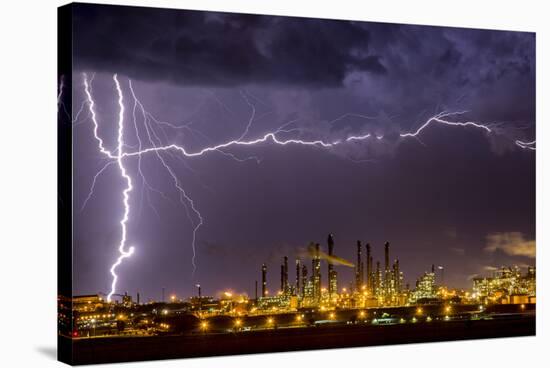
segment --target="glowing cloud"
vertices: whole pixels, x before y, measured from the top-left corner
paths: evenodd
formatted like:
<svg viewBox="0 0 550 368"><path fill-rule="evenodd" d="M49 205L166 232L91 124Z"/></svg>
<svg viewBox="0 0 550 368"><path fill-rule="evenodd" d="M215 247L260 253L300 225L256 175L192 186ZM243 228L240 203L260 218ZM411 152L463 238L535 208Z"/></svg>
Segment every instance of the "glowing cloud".
<svg viewBox="0 0 550 368"><path fill-rule="evenodd" d="M536 244L535 240L526 240L521 232L507 232L505 233L495 233L487 235L487 246L483 249L487 252L493 253L499 250L508 255L515 256L523 256L531 258L535 258L536 254Z"/></svg>

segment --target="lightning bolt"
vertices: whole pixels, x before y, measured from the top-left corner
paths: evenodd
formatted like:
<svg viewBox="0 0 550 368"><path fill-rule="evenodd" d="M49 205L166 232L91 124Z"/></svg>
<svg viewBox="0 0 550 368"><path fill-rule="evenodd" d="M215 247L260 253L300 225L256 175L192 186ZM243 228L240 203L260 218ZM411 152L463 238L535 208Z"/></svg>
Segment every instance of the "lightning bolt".
<svg viewBox="0 0 550 368"><path fill-rule="evenodd" d="M432 123L437 123L445 125L454 126L458 126L465 127L470 126L487 131L488 134L492 132L488 125L481 124L474 122L469 121L467 122L455 122L443 119L450 116L466 114L469 111L460 111L458 112L442 112L430 118L414 132L400 134L400 137L406 138L407 137L416 137L425 129Z"/></svg>
<svg viewBox="0 0 550 368"><path fill-rule="evenodd" d="M118 248L119 256L109 270L112 276L111 290L107 297L108 302L115 292L118 278L116 270L123 260L134 254L134 246L127 247L127 225L131 211L129 201L133 187L132 180L124 165L125 158L138 157L138 172L144 184L148 185L141 167L142 155L154 154L170 176L180 196L180 202L184 205L189 220L193 227L191 244L193 255L191 261L194 273L196 269L196 246L197 233L204 222L204 218L196 206L195 202L184 188L174 171L162 155L163 153L172 154L177 153L185 158L200 157L212 152L224 155L241 162L249 159L240 159L226 150L234 147L245 146L254 146L269 143L280 146L299 145L329 149L355 141L365 141L370 139L383 140L385 136L368 133L361 135L350 135L342 139L335 140L286 138L282 137L301 129L283 129L299 119L292 120L274 131L269 132L257 138L246 138L255 119L256 109L245 93L241 92L242 97L251 109L251 114L244 130L239 138L216 144L209 145L195 151L188 150L184 146L174 143L164 145L153 129L151 122L175 129L185 128L191 131L190 124L177 125L157 120L146 110L136 95L130 79L128 85L134 101L133 115L135 134L138 141L137 150L125 151L124 134L124 114L125 110L123 92L116 73L112 76L117 90L119 107L117 145L116 154L106 148L103 140L100 136L95 105L91 92L91 84L84 73L84 90L89 112L93 126L93 135L99 150L109 161L94 177L92 187L84 205L91 196L98 176L113 163L117 164L122 178L126 181L126 186L122 192L123 216L120 221L121 237ZM456 121L452 118L468 113L465 111L452 112L443 111L429 118L414 131L398 134L401 139L413 138L418 139L420 134L431 125L438 125L460 127L470 127L483 131L487 134L495 133L493 124L484 124L473 121ZM139 107L143 116L143 123L149 144L145 147L141 138L136 119L136 111ZM516 140L515 144L522 149L535 150L536 141L527 142ZM370 116L348 113L330 122L331 124L347 117L358 117L366 119L375 119Z"/></svg>
<svg viewBox="0 0 550 368"><path fill-rule="evenodd" d="M121 238L118 250L120 254L115 263L111 266L110 271L112 278L111 290L107 297L107 301L111 302L111 296L115 293L118 276L116 273L116 268L122 263L123 259L130 257L134 253L134 249L133 245L126 249L127 235L127 223L129 219L130 210L129 199L129 194L133 188L131 177L127 173L123 159L123 151L124 145L123 141L124 133L124 113L123 94L116 73L113 77L118 95L119 112L118 127L118 154L116 158L121 175L126 181L126 187L123 191L123 199L124 211L122 219L120 220L121 234Z"/></svg>
<svg viewBox="0 0 550 368"><path fill-rule="evenodd" d="M90 86L88 82L87 76L88 75L84 74L84 90L87 98L89 110L94 127L93 131L94 137L97 141L101 153L105 155L111 159L118 159L118 157L114 155L104 147L104 143L98 132L99 128L97 117L95 109L95 103L90 91ZM123 145L119 145L119 149L121 149ZM123 124L120 120L118 124ZM113 77L115 80L117 78Z"/></svg>
<svg viewBox="0 0 550 368"><path fill-rule="evenodd" d="M529 142L525 142L520 140L516 140L515 143L518 146L523 149L534 150L536 150L536 147L533 146L536 145L536 140L531 141Z"/></svg>

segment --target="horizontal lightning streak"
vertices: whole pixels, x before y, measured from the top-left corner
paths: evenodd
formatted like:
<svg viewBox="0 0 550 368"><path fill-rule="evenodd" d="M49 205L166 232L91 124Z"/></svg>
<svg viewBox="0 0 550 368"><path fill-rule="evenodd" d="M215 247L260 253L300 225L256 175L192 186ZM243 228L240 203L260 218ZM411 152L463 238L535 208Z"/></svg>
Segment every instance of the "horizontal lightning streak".
<svg viewBox="0 0 550 368"><path fill-rule="evenodd" d="M132 180L124 165L124 159L137 156L140 162L143 154L154 153L168 172L180 194L180 199L187 209L183 199L187 202L198 220L189 219L193 226L192 243L193 253L192 264L195 271L195 246L197 230L203 225L204 221L193 200L182 187L175 173L162 156L162 152L176 151L187 157L199 157L211 152L216 152L239 161L245 161L224 150L236 146L252 146L270 142L277 145L299 145L330 148L353 141L364 141L372 137L382 141L385 136L368 134L353 136L349 136L344 139L332 141L325 141L321 139L309 140L295 138L283 139L277 135L301 130L297 128L287 130L282 129L299 119L288 122L275 131L269 132L258 138L245 140L255 119L256 109L254 105L242 91L241 94L245 101L251 108L251 115L243 132L238 139L234 139L224 143L207 146L197 151L190 151L178 144L159 145L163 143L154 131L150 131L149 122L152 121L159 125L177 129L183 128L192 131L188 124L177 126L170 123L157 120L146 111L135 95L130 80L129 85L134 101L134 108L133 112L135 129L138 142L138 151L125 152L124 135L124 106L122 90L116 74L113 77L118 95L119 114L118 123L118 131L116 155L105 148L104 143L98 132L99 128L90 86L86 74L84 74L84 87L88 108L94 128L93 132L99 148L100 152L110 159L117 160L108 163L95 176L90 193L84 204L85 205L92 193L97 177L112 163L116 162L122 177L126 182L126 186L122 193L123 197L124 213L120 223L122 235L118 249L120 255L110 269L112 277L111 292L107 295L108 302L115 291L118 277L115 271L124 259L132 255L135 247L126 248L127 236L127 224L130 214L129 195L133 188ZM399 134L400 138L414 138L418 140L422 131L435 124L463 127L471 127L491 133L496 126L483 124L472 121L461 122L448 120L449 117L465 114L466 110L456 112L441 112L431 117L414 131ZM139 105L144 119L144 126L149 139L150 147L143 148L136 122L135 110ZM528 142L516 140L514 144L524 149L535 150L536 141ZM348 113L332 121L331 124L348 116L368 119L375 119L368 116ZM138 170L141 176L145 180L141 167L142 163L138 162ZM151 133L155 136L159 144L155 144Z"/></svg>
<svg viewBox="0 0 550 368"><path fill-rule="evenodd" d="M194 157L201 156L211 151L215 151L232 146L250 146L271 141L278 145L283 145L296 144L310 146L318 146L326 148L331 148L345 142L367 140L372 134L356 136L350 136L343 140L338 140L330 142L326 142L322 140L312 140L290 139L282 140L276 137L277 131L268 133L259 138L247 141L243 140L233 140L216 145L207 147L195 152L189 152L183 147L176 144L145 149L140 151L129 152L125 152L123 156L137 156L151 152L160 151L175 150L180 151L185 157ZM473 122L455 122L443 119L449 116L463 114L466 112L462 111L461 112L445 113L438 114L430 118L419 128L415 132L399 134L401 138L416 137L433 122L445 125L466 127L470 126L487 131L489 134L493 131L486 125ZM384 136L377 136L377 140L381 140Z"/></svg>
<svg viewBox="0 0 550 368"><path fill-rule="evenodd" d="M536 144L536 140L531 141L529 142L525 142L520 140L516 140L515 143L518 146L523 149L536 150L536 149L537 148L532 146Z"/></svg>

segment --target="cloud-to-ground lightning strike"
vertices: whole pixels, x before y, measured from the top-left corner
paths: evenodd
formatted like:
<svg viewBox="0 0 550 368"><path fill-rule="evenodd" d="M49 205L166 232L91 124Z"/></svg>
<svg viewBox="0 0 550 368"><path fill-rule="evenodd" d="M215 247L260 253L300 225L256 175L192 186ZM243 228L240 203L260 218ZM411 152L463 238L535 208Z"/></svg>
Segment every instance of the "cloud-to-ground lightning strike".
<svg viewBox="0 0 550 368"><path fill-rule="evenodd" d="M204 147L196 151L189 151L184 147L175 143L163 145L154 142L162 142L149 123L153 122L175 128L181 128L172 124L158 121L147 111L137 97L129 80L129 88L134 100L134 115L135 132L138 142L137 150L126 151L124 140L124 117L125 109L122 89L116 73L112 76L117 90L119 111L118 122L117 149L112 152L105 148L104 141L100 136L95 106L87 76L83 73L84 85L84 91L93 127L93 134L98 146L99 151L110 160L94 177L92 188L85 202L87 202L92 194L98 176L112 163L117 163L122 178L126 181L126 186L122 193L122 200L124 211L120 224L122 234L118 248L119 256L109 270L112 276L111 289L107 297L108 302L115 293L118 277L116 270L125 258L130 257L134 251L134 246L127 247L127 225L130 215L130 193L133 188L132 179L123 163L126 158L137 157L140 162L143 155L154 153L171 177L180 195L180 202L184 205L193 228L192 237L192 245L193 255L192 262L194 271L196 267L195 261L196 253L195 244L198 230L204 223L204 218L197 208L194 201L183 188L174 171L160 154L173 152L178 153L187 158L203 156L210 152L216 152L230 157L238 161L244 161L223 150L235 146L253 146L265 143L270 143L281 146L294 145L314 146L328 149L351 142L364 141L373 138L380 140L384 139L384 135L374 135L370 133L359 135L351 135L343 139L328 141L320 139L309 140L293 138L283 140L280 136L300 129L282 129L293 121L274 131L269 132L258 138L245 140L253 123L256 111L255 107L248 99L245 94L241 93L246 102L251 108L252 113L242 134L238 138L222 143ZM491 125L470 121L463 122L449 120L449 118L465 114L467 111L447 112L443 111L429 118L415 131L398 134L401 139L412 138L418 138L422 131L434 124L459 127L470 127L484 131L488 134L495 133ZM143 148L135 115L136 108L140 109L144 120L143 125L149 142L147 147ZM527 142L515 139L514 144L523 149L536 150L536 141ZM141 163L138 161L138 170L145 184L146 180L141 168ZM195 220L190 216L189 207L196 218ZM360 115L360 117L372 119L372 117ZM343 116L356 116L356 114L346 114Z"/></svg>
<svg viewBox="0 0 550 368"><path fill-rule="evenodd" d="M132 256L135 247L131 246L126 250L127 234L127 223L129 219L130 210L129 199L129 194L133 188L131 176L129 176L123 163L123 149L124 145L123 141L124 131L124 108L122 91L116 74L114 74L113 79L114 80L119 97L118 101L120 110L119 109L118 132L118 149L117 162L121 175L126 181L127 185L123 192L123 197L124 211L122 219L120 220L121 232L121 238L118 250L120 254L115 263L111 266L110 271L113 278L110 292L107 296L107 301L111 302L111 296L115 293L118 276L116 273L116 268L121 264L123 259Z"/></svg>

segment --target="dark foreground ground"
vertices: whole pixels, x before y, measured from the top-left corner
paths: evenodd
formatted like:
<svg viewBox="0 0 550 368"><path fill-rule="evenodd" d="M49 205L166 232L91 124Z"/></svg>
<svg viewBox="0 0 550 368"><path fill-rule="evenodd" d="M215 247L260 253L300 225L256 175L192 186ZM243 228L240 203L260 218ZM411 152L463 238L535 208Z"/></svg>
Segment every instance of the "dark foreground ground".
<svg viewBox="0 0 550 368"><path fill-rule="evenodd" d="M395 325L358 325L322 326L303 328L243 332L237 333L177 336L134 337L90 339L77 339L72 341L73 364L85 364L210 356L305 350L427 342L535 335L535 316L526 316L507 319L437 322ZM65 348L70 349L71 339L60 337L59 349Z"/></svg>

